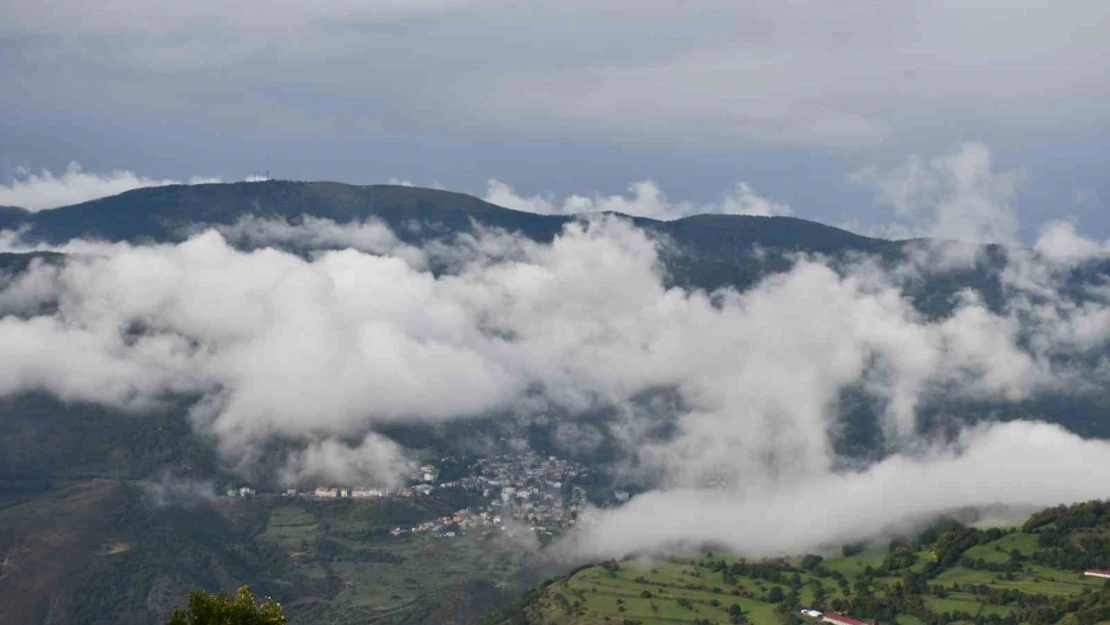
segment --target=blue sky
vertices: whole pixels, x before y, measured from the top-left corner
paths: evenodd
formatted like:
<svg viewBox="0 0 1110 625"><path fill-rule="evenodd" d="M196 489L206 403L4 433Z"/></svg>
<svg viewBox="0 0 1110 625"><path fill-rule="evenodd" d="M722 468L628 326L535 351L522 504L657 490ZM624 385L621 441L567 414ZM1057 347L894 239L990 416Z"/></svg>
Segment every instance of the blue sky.
<svg viewBox="0 0 1110 625"><path fill-rule="evenodd" d="M908 3L885 0L704 2L623 1L512 3L483 0L322 0L318 2L195 2L11 0L0 7L0 180L8 184L44 168L58 173L75 161L88 172L127 170L159 180L211 175L227 180L268 170L275 177L373 183L395 178L483 195L490 179L503 181L522 195L623 194L630 183L651 179L672 198L699 204L717 202L739 183L748 183L761 196L788 204L794 215L865 229L888 222L896 211L877 202L876 187L850 182L861 169L895 172L914 154L927 163L973 140L989 147L991 172L1016 174L1015 188L1005 199L1020 219L1018 237L1028 243L1047 219L1073 218L1086 234L1109 237L1107 165L1110 161L1108 3L1100 0Z"/></svg>

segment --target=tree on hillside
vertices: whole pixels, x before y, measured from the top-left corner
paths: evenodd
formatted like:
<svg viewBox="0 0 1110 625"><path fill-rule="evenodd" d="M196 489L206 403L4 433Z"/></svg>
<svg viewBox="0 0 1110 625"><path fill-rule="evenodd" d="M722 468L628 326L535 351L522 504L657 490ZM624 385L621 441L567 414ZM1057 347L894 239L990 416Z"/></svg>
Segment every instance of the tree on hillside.
<svg viewBox="0 0 1110 625"><path fill-rule="evenodd" d="M842 555L845 557L851 557L862 553L865 549L865 545L861 543L850 543L842 546Z"/></svg>
<svg viewBox="0 0 1110 625"><path fill-rule="evenodd" d="M287 621L280 605L267 598L260 606L247 586L243 586L238 589L233 598L197 590L190 593L187 611L177 608L166 625L286 625Z"/></svg>

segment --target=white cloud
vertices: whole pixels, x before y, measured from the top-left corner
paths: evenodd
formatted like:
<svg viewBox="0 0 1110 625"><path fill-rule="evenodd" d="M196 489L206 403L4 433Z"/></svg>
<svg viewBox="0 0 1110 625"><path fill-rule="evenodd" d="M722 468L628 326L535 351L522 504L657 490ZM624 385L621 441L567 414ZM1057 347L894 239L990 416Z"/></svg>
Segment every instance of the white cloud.
<svg viewBox="0 0 1110 625"><path fill-rule="evenodd" d="M1073 222L1065 221L1055 221L1047 224L1042 229L1034 246L1034 250L1053 263L1064 265L1072 265L1095 258L1103 257L1110 257L1110 241L1101 242L1079 235Z"/></svg>
<svg viewBox="0 0 1110 625"><path fill-rule="evenodd" d="M76 241L63 249L83 251L60 268L39 265L0 291L5 308L37 316L0 319L0 395L38 389L69 399L141 408L170 392L203 395L193 412L194 422L219 439L221 449L234 463L248 457L257 443L277 436L306 446L285 471L290 480L351 475L388 482L405 462L403 453L366 434L385 423L434 421L553 408L572 413L612 405L625 417L610 432L673 489L697 488L709 477L724 477L740 495L779 483L803 484L832 478L837 463L830 438L838 429L836 403L842 389L861 382L888 403L882 419L892 445L912 447L917 436L916 407L934 394L1006 401L1070 384L1076 372L1058 370L1053 357L1107 341L1098 328L1110 302L1083 307L1061 300L1047 308L993 314L974 298L966 298L951 317L933 322L920 317L902 293L899 273L884 273L865 261L841 276L817 259L801 259L791 271L768 278L749 291L710 294L665 287L655 242L622 219L598 218L573 222L549 245L492 231L462 237L453 271L436 276L424 270L377 224L243 222L234 229L253 241L336 243L351 249L321 252L308 259L271 249L237 251L216 231L201 232L182 244L141 247ZM676 436L667 442L646 442L637 423L647 415L634 398L657 388L675 389L683 407L662 416L675 422ZM57 312L34 313L47 292L57 296ZM1078 372L1096 384L1098 372ZM126 330L146 328L141 338Z"/></svg>
<svg viewBox="0 0 1110 625"><path fill-rule="evenodd" d="M354 484L382 487L393 487L401 484L400 477L411 472L416 464L397 443L374 433L369 433L357 444L352 446L333 439L328 439L312 443L302 450L291 455L282 471L281 480L287 484L313 484L326 483L346 486Z"/></svg>
<svg viewBox="0 0 1110 625"><path fill-rule="evenodd" d="M487 202L513 209L542 214L583 214L613 212L636 217L645 217L667 221L698 214L722 214L772 216L790 215L792 211L786 204L758 196L750 185L742 182L735 185L731 192L723 195L720 201L701 205L686 201L672 201L652 179L631 183L628 188L630 195L584 195L574 194L558 200L553 195L525 197L518 194L508 185L497 180L489 180L484 198Z"/></svg>
<svg viewBox="0 0 1110 625"><path fill-rule="evenodd" d="M386 254L400 257L414 267L423 268L427 261L422 250L402 243L384 223L374 218L365 221L340 224L330 220L304 215L295 224L287 221L248 216L231 225L219 225L213 227L231 242L252 247L268 246L281 248L298 247L314 250L342 249L348 248L379 255Z"/></svg>
<svg viewBox="0 0 1110 625"><path fill-rule="evenodd" d="M849 182L874 189L878 205L892 207L902 222L885 228L899 230L904 234L979 243L1016 244L1018 220L1012 206L1021 174L1016 170L995 172L991 149L983 143L968 142L956 145L946 153L928 160L913 155L896 169L884 172L873 166L855 172L848 177Z"/></svg>
<svg viewBox="0 0 1110 625"><path fill-rule="evenodd" d="M7 356L0 368L0 393L5 394L36 388L48 391L64 399L91 401L131 407L142 407L165 392L195 392L202 389L197 384L197 372L190 361L190 346L185 339L166 334L141 338L130 344L118 333L76 327L57 317L41 316L25 321L9 315L0 319L0 342Z"/></svg>
<svg viewBox="0 0 1110 625"><path fill-rule="evenodd" d="M850 542L874 539L923 524L941 512L997 504L1022 508L1028 506L1041 507L1105 497L1105 488L1094 468L1110 464L1110 442L1083 439L1056 426L1021 421L977 427L964 432L956 448L934 447L920 453L900 453L858 472L829 473L792 481L786 478L743 490L686 488L645 493L613 511L593 511L583 521L583 527L561 546L566 556L581 558L619 557L628 553L696 546L703 543L724 545L738 552L755 556L831 550Z"/></svg>
<svg viewBox="0 0 1110 625"><path fill-rule="evenodd" d="M143 480L139 485L156 506L179 505L189 506L213 501L217 497L213 483L208 480L197 480L178 476L166 471L156 479Z"/></svg>
<svg viewBox="0 0 1110 625"><path fill-rule="evenodd" d="M106 174L86 173L78 163L71 162L63 174L57 175L46 169L37 174L27 170L20 170L14 180L8 185L0 185L0 205L16 206L32 211L36 211L60 207L118 194L138 188L184 184L202 184L220 182L219 178L193 176L187 181L147 178L126 170L114 170Z"/></svg>

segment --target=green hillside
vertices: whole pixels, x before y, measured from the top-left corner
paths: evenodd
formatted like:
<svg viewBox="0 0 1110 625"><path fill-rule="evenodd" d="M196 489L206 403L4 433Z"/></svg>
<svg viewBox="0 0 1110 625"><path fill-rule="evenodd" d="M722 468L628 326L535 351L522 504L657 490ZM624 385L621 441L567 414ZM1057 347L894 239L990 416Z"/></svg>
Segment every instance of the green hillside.
<svg viewBox="0 0 1110 625"><path fill-rule="evenodd" d="M546 583L515 605L490 617L487 623L497 625L695 625L749 623L761 625L804 623L802 608L841 613L862 620L909 625L938 625L943 623L1035 625L1097 623L1110 620L1110 583L1082 574L1085 569L1110 565L1110 503L1093 502L1043 511L1018 528L984 530L964 527L954 523L940 524L916 539L857 549L848 547L836 555L753 560L712 552L683 557L630 559L581 568L572 574Z"/></svg>
<svg viewBox="0 0 1110 625"><path fill-rule="evenodd" d="M0 623L80 623L90 625L146 625L163 622L193 587L228 593L243 584L282 602L292 623L353 625L371 622L398 625L473 622L479 615L504 603L535 580L523 572L532 555L479 532L449 539L426 535L391 536L388 530L439 518L469 504L465 495L446 492L416 500L306 501L272 497L186 501L164 506L144 483L93 480L57 484L50 492L0 508Z"/></svg>
<svg viewBox="0 0 1110 625"><path fill-rule="evenodd" d="M398 228L412 220L437 225L444 230L457 231L470 229L471 218L487 225L525 233L535 238L551 238L566 219L535 215L501 208L468 195L437 190L387 185L359 186L330 182L267 181L246 183L165 186L139 189L75 205L25 215L18 225L28 228L27 237L56 242L82 237L91 237L114 241L175 241L185 238L194 224L231 224L246 216L293 219L308 215L344 223L374 216Z"/></svg>
<svg viewBox="0 0 1110 625"><path fill-rule="evenodd" d="M20 208L8 206L0 206L0 229L11 229L24 220L30 213Z"/></svg>
<svg viewBox="0 0 1110 625"><path fill-rule="evenodd" d="M58 485L99 478L134 480L149 478L169 469L180 475L199 475L211 479L221 476L219 460L211 442L196 433L187 420L185 406L169 403L163 407L134 414L88 403L66 402L43 393L28 393L0 399L0 508Z"/></svg>

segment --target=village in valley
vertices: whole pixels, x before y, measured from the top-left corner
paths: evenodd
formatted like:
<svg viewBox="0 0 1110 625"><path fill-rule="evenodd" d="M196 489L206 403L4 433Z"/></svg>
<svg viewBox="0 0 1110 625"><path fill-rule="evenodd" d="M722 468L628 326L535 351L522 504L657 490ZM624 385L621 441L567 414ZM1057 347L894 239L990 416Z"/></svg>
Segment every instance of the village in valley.
<svg viewBox="0 0 1110 625"><path fill-rule="evenodd" d="M396 527L389 533L394 536L421 533L448 538L473 530L514 532L525 529L551 536L553 532L574 525L587 502L587 494L583 484L591 475L591 470L578 462L527 452L481 458L472 463L465 475L442 479L440 466L457 464L455 457L442 458L438 464L425 464L408 476L405 484L394 488L323 485L308 490L288 489L282 492L260 492L247 486L228 489L225 496L230 499L261 497L285 497L308 501L351 500L392 500L425 497L444 490L463 491L478 498L483 503L458 510L454 514L423 522L411 527ZM613 491L611 502L622 503L630 497L627 491Z"/></svg>

